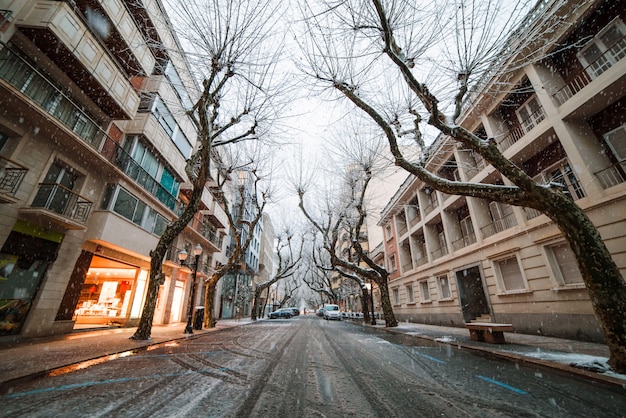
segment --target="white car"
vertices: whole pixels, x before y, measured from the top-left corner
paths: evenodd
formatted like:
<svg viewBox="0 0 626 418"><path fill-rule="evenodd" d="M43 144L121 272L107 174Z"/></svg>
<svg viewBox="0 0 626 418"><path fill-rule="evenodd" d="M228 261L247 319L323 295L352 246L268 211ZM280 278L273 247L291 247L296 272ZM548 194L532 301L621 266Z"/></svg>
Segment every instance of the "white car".
<svg viewBox="0 0 626 418"><path fill-rule="evenodd" d="M339 306L333 304L329 304L324 306L323 315L324 319L329 320L335 319L337 320L341 320L342 318L341 312Z"/></svg>

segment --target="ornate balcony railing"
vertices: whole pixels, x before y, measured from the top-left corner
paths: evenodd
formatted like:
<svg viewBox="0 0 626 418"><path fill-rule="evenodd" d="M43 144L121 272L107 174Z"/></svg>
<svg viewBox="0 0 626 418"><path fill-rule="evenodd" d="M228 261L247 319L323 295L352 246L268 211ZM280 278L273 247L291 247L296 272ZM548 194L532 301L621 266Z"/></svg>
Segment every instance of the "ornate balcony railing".
<svg viewBox="0 0 626 418"><path fill-rule="evenodd" d="M28 169L10 160L0 156L0 193L6 194L11 196L15 196Z"/></svg>

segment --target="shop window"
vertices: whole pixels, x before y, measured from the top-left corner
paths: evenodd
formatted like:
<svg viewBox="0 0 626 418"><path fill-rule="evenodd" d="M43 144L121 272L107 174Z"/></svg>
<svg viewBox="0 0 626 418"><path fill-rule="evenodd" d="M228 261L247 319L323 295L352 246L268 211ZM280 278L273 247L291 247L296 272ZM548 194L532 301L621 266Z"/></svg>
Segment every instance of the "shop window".
<svg viewBox="0 0 626 418"><path fill-rule="evenodd" d="M626 27L621 20L617 18L603 29L585 46L581 50L578 54L579 60L586 66L586 70L591 77L595 78L599 76L610 68L621 59L626 56Z"/></svg>

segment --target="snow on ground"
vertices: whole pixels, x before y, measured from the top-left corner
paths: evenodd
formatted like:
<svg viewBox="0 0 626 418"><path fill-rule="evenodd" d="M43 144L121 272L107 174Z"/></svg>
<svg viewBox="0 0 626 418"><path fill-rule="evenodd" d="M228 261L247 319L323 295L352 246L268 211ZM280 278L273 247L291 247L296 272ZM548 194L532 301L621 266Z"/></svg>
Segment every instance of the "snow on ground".
<svg viewBox="0 0 626 418"><path fill-rule="evenodd" d="M507 352L527 357L535 358L541 360L556 362L591 371L606 374L606 375L621 379L626 380L626 375L622 374L614 373L608 363L608 358L575 353L553 352L538 351L534 352L526 352L508 351Z"/></svg>

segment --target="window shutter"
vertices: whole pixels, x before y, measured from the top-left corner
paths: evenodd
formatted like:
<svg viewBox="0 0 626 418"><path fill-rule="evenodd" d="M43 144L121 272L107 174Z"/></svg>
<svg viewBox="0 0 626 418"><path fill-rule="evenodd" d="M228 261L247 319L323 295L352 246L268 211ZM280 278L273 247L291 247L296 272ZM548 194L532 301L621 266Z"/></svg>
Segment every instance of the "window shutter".
<svg viewBox="0 0 626 418"><path fill-rule="evenodd" d="M525 286L522 274L516 257L511 257L511 258L504 260L498 262L499 267L502 280L506 290L514 290L525 289Z"/></svg>
<svg viewBox="0 0 626 418"><path fill-rule="evenodd" d="M573 252L566 243L556 246L552 247L552 251L562 276L563 280L566 285L583 283L583 279L577 265L575 257Z"/></svg>

